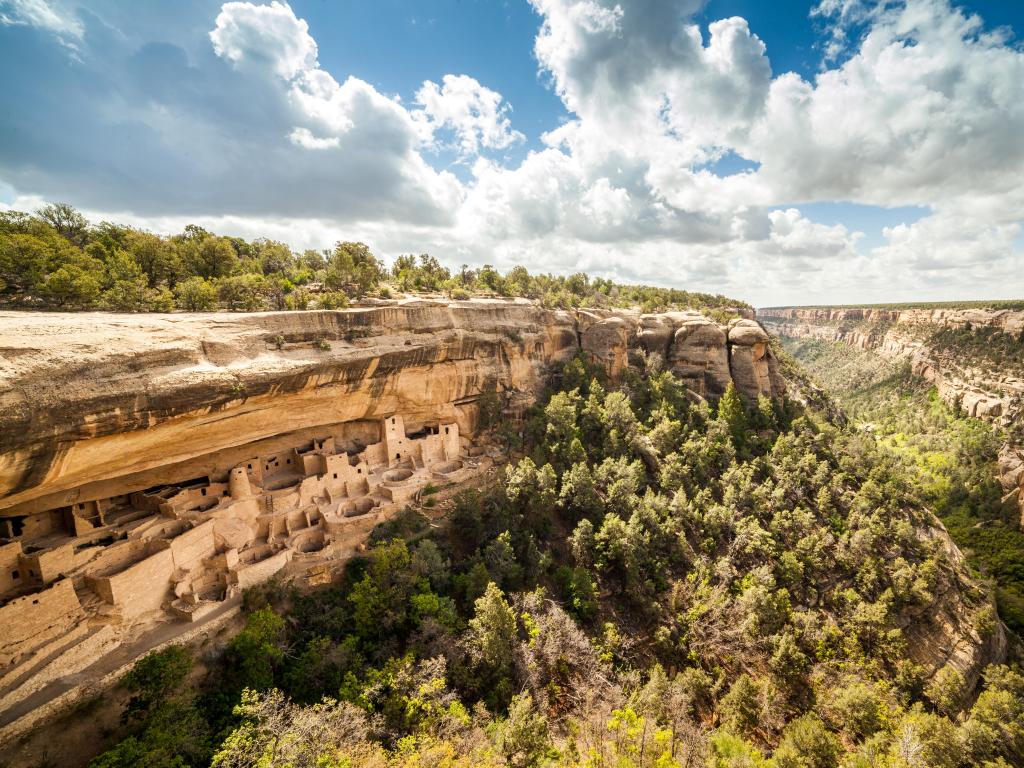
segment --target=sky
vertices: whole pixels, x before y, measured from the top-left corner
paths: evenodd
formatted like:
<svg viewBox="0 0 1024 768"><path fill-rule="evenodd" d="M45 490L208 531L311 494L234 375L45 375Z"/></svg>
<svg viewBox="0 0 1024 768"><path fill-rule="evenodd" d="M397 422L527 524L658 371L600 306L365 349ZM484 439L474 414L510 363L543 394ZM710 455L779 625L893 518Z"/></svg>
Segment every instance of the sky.
<svg viewBox="0 0 1024 768"><path fill-rule="evenodd" d="M337 240L363 240L387 261L400 254L429 252L451 267L488 264L564 274L580 271L616 279L721 293L759 305L1021 298L1024 286L1024 0L295 0L291 3L200 0L0 0L0 209L33 210L48 201L69 201L90 216L172 234L192 222L222 234L279 239L297 249L330 247Z"/></svg>

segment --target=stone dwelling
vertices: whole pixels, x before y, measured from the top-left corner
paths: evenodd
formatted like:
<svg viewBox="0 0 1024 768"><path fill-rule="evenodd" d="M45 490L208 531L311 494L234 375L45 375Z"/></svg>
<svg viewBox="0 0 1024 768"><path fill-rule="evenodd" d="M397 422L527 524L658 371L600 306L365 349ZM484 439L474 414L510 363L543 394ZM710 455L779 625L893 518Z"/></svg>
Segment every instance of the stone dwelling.
<svg viewBox="0 0 1024 768"><path fill-rule="evenodd" d="M85 502L22 517L0 519L0 683L0 711L24 697L24 683L53 667L52 677L81 669L127 637L137 625L170 618L195 622L244 589L266 580L290 563L316 565L328 559L349 557L377 523L408 504L427 484L458 483L482 472L492 462L460 435L457 423L427 424L408 435L402 415L393 414L362 433L377 431L379 439L368 444L350 436L327 435L297 448L247 460L216 477L201 478L182 485L156 487L112 498Z"/></svg>

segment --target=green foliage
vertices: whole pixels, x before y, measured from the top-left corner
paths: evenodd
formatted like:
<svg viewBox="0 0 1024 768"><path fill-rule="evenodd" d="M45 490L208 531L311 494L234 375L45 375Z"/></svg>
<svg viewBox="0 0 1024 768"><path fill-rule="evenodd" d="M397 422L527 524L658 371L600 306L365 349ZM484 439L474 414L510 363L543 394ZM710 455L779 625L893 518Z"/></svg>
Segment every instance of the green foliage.
<svg viewBox="0 0 1024 768"><path fill-rule="evenodd" d="M746 411L733 382L731 380L718 404L716 417L727 429L733 443L734 448L738 451L742 451L748 439L748 420Z"/></svg>
<svg viewBox="0 0 1024 768"><path fill-rule="evenodd" d="M508 765L514 768L532 768L540 764L549 749L547 720L536 711L531 695L527 692L513 697L507 719L495 725L495 739L496 747Z"/></svg>
<svg viewBox="0 0 1024 768"><path fill-rule="evenodd" d="M132 692L124 713L125 719L136 718L149 713L153 707L177 692L192 668L193 660L189 651L181 646L173 645L161 651L150 653L139 660L121 680L121 685Z"/></svg>
<svg viewBox="0 0 1024 768"><path fill-rule="evenodd" d="M492 484L456 495L446 528L408 510L374 530L366 553L348 562L341 583L306 595L276 586L246 600L247 623L195 692L157 669L147 672L147 700L120 743L103 757L110 764L207 765L216 752L218 765L498 765L642 768L694 766L836 768L1015 765L1024 759L1024 678L1017 669L990 667L974 706L959 673L914 664L907 645L928 627L936 599L955 599L984 638L998 626L988 598L927 531L935 522L924 501L962 504L953 471L965 482L986 467L972 452L988 446L984 436L963 437L957 462L919 461L909 438L834 426L813 412L766 403L692 404L680 382L654 359L618 387L602 384L578 358L556 373L544 398L526 418L524 446ZM480 277L499 289L512 289L493 271ZM928 399L927 418L945 424L943 412Z"/></svg>
<svg viewBox="0 0 1024 768"><path fill-rule="evenodd" d="M284 657L284 637L285 621L268 606L255 611L248 616L245 628L232 639L228 647L229 663L236 678L247 686L261 691L273 687L275 680L274 671Z"/></svg>
<svg viewBox="0 0 1024 768"><path fill-rule="evenodd" d="M775 768L836 768L839 764L840 745L835 736L828 731L820 719L812 712L790 722L783 731L782 739L772 758L772 762Z"/></svg>
<svg viewBox="0 0 1024 768"><path fill-rule="evenodd" d="M939 515L950 534L977 567L996 581L1000 616L1018 634L1024 630L1024 535L1020 532L1017 512L1001 501L1002 492L996 479L1000 436L992 426L980 420L962 418L943 402L934 391L911 375L907 367L849 347L808 340L786 341L786 347L834 395L865 432L876 436L877 447L886 454L886 461L897 462L904 477L915 487L925 503Z"/></svg>
<svg viewBox="0 0 1024 768"><path fill-rule="evenodd" d="M520 266L503 275L488 264L475 271L464 266L455 274L429 254L399 256L388 270L363 242L339 241L330 250L293 253L286 244L261 238L248 242L239 238L219 236L192 224L168 238L106 222L93 226L70 205L59 203L44 206L33 215L12 211L0 212L0 306L58 308L66 311L99 307L123 311L205 311L222 308L237 311L272 310L339 309L372 292L386 299L393 295L387 279L400 291L445 292L453 299L466 299L474 295L522 296L534 299L549 307L607 306L642 307L647 311L689 308L713 310L726 318L745 305L722 296L647 286L622 285L578 273L570 276L532 275ZM509 339L521 344L518 331L510 330Z"/></svg>

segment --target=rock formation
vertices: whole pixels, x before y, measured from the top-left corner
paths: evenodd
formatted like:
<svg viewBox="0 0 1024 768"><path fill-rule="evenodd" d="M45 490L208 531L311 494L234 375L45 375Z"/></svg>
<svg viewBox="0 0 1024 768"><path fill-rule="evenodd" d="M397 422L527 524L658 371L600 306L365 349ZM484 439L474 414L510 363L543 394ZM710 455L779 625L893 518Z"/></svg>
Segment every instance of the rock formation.
<svg viewBox="0 0 1024 768"><path fill-rule="evenodd" d="M236 314L151 315L0 313L0 625L13 628L0 639L0 718L55 678L86 669L108 652L167 620L201 623L246 588L280 572L312 582L331 577L323 565L349 558L377 523L398 511L429 485L454 488L483 474L493 462L477 433L479 400L496 391L512 419L540 390L549 369L584 351L616 378L642 354L658 353L700 396L716 400L732 380L745 398L782 397L783 386L763 328L747 317L723 326L695 312L648 315L625 311L552 311L522 300L446 302L416 300L342 311Z"/></svg>

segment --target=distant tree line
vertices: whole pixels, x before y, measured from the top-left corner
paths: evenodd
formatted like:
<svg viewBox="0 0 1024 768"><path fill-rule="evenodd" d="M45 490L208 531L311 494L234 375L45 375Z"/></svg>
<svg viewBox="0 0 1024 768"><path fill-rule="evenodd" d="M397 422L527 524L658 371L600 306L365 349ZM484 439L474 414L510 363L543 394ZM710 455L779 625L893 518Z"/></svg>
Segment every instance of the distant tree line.
<svg viewBox="0 0 1024 768"><path fill-rule="evenodd" d="M251 241L219 235L190 224L179 234L164 236L107 221L94 225L68 203L46 205L33 214L14 211L0 212L0 307L67 311L97 309L123 312L236 311L336 309L369 295L387 299L397 292L436 293L458 300L483 295L531 298L550 308L601 306L641 306L646 312L688 307L721 311L748 305L723 296L660 287L624 285L578 273L569 276L533 275L520 265L503 274L488 264L476 270L464 265L454 273L429 254L399 256L390 268L363 243L340 241L331 249L293 252L287 244L262 237Z"/></svg>

